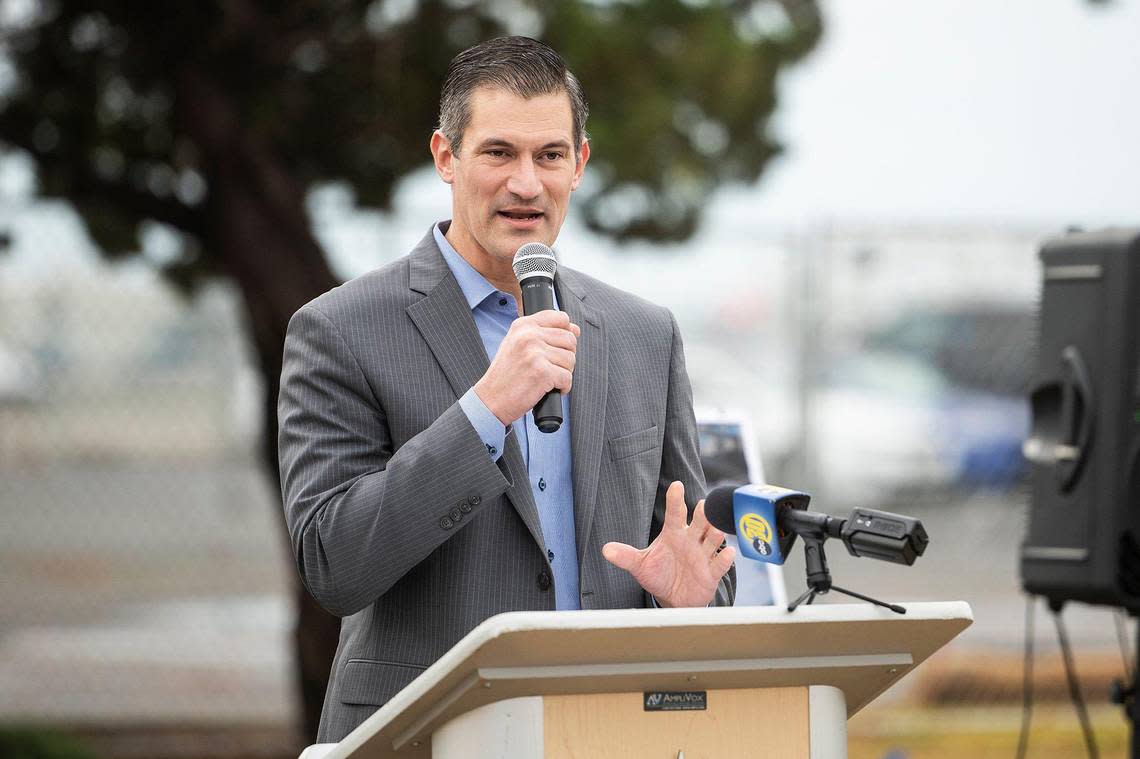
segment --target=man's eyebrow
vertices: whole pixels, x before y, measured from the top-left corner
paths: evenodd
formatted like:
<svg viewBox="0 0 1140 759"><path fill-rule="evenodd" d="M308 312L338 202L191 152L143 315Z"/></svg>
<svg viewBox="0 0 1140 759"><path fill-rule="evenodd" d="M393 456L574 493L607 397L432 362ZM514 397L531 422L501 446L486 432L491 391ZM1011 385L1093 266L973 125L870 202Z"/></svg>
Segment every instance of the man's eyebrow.
<svg viewBox="0 0 1140 759"><path fill-rule="evenodd" d="M477 150L484 150L496 148L504 148L515 149L515 145L507 139L498 137L493 137L483 140L478 146ZM568 150L571 148L569 141L563 139L550 142L538 148L539 152L557 148Z"/></svg>
<svg viewBox="0 0 1140 759"><path fill-rule="evenodd" d="M506 139L495 137L484 139L478 146L478 150L484 150L490 148L512 148L515 146Z"/></svg>
<svg viewBox="0 0 1140 759"><path fill-rule="evenodd" d="M538 150L543 151L551 149L558 148L569 150L571 146L569 142L565 140L557 140L544 145Z"/></svg>

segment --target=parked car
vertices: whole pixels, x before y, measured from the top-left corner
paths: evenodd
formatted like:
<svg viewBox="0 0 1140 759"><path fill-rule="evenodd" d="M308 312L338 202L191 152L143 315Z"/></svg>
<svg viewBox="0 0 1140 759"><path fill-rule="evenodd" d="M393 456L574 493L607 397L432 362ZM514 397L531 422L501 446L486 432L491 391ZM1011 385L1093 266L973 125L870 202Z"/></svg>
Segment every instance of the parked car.
<svg viewBox="0 0 1140 759"><path fill-rule="evenodd" d="M1027 472L1020 446L1029 429L1029 410L1025 395L1032 363L1033 316L1027 309L967 308L908 314L885 329L867 336L864 349L832 362L810 397L808 426L813 478L830 500L871 505L894 498L899 493L941 492L949 488L978 489L1009 489Z"/></svg>
<svg viewBox="0 0 1140 759"><path fill-rule="evenodd" d="M881 329L871 332L864 340L864 350L897 352L918 357L935 366L952 385L998 395L1025 395L1031 379L1035 357L1036 315L1033 309L1025 305L981 303L908 311Z"/></svg>
<svg viewBox="0 0 1140 759"><path fill-rule="evenodd" d="M27 403L36 400L40 394L37 384L37 372L34 362L30 357L0 343L0 405Z"/></svg>

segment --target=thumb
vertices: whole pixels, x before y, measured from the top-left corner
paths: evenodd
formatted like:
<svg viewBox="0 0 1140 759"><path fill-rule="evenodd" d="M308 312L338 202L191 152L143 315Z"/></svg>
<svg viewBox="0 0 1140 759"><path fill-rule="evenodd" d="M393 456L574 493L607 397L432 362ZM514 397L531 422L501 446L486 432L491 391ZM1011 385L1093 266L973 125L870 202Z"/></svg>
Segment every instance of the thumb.
<svg viewBox="0 0 1140 759"><path fill-rule="evenodd" d="M629 545L618 542L608 542L602 548L602 554L605 559L616 566L627 571L631 571L640 563L641 555L640 551Z"/></svg>

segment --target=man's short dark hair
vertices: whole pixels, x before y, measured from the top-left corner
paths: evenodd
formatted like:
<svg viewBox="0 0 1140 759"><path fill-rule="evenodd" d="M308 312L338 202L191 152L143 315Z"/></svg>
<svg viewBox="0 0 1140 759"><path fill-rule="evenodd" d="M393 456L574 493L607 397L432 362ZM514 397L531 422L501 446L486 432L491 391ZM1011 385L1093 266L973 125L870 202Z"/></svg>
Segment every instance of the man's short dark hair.
<svg viewBox="0 0 1140 759"><path fill-rule="evenodd" d="M579 82L558 53L548 46L531 38L519 36L509 36L492 39L464 50L451 61L441 93L439 129L448 141L454 154L459 154L463 134L471 118L471 94L479 87L503 89L527 99L542 95L564 92L568 95L571 107L575 155L579 156L582 142L586 137L585 126L588 113L588 105Z"/></svg>

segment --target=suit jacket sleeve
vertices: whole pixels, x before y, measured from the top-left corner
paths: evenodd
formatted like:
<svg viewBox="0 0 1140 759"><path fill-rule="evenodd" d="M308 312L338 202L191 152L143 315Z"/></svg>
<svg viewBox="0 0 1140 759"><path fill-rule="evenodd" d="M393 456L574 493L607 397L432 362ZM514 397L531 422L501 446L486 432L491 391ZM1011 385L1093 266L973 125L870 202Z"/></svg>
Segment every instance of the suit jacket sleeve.
<svg viewBox="0 0 1140 759"><path fill-rule="evenodd" d="M279 459L286 520L298 569L305 586L322 606L335 615L348 616L370 605L419 562L510 487L509 477L490 456L457 400L437 420L394 452L383 409L352 353L335 326L321 311L309 304L291 318L285 343L279 402ZM467 509L458 521L448 515L461 504Z"/></svg>
<svg viewBox="0 0 1140 759"><path fill-rule="evenodd" d="M680 480L684 485L686 501L691 519L696 503L706 495L706 484L699 454L699 438L693 407L692 392L685 365L683 344L676 320L670 312L669 316L672 332L669 384L660 474L654 507L650 541L654 540L660 532L664 519L666 490L673 481ZM735 565L721 580L711 605L720 606L731 606L735 596L736 580ZM656 606L652 597L647 594L647 606Z"/></svg>

